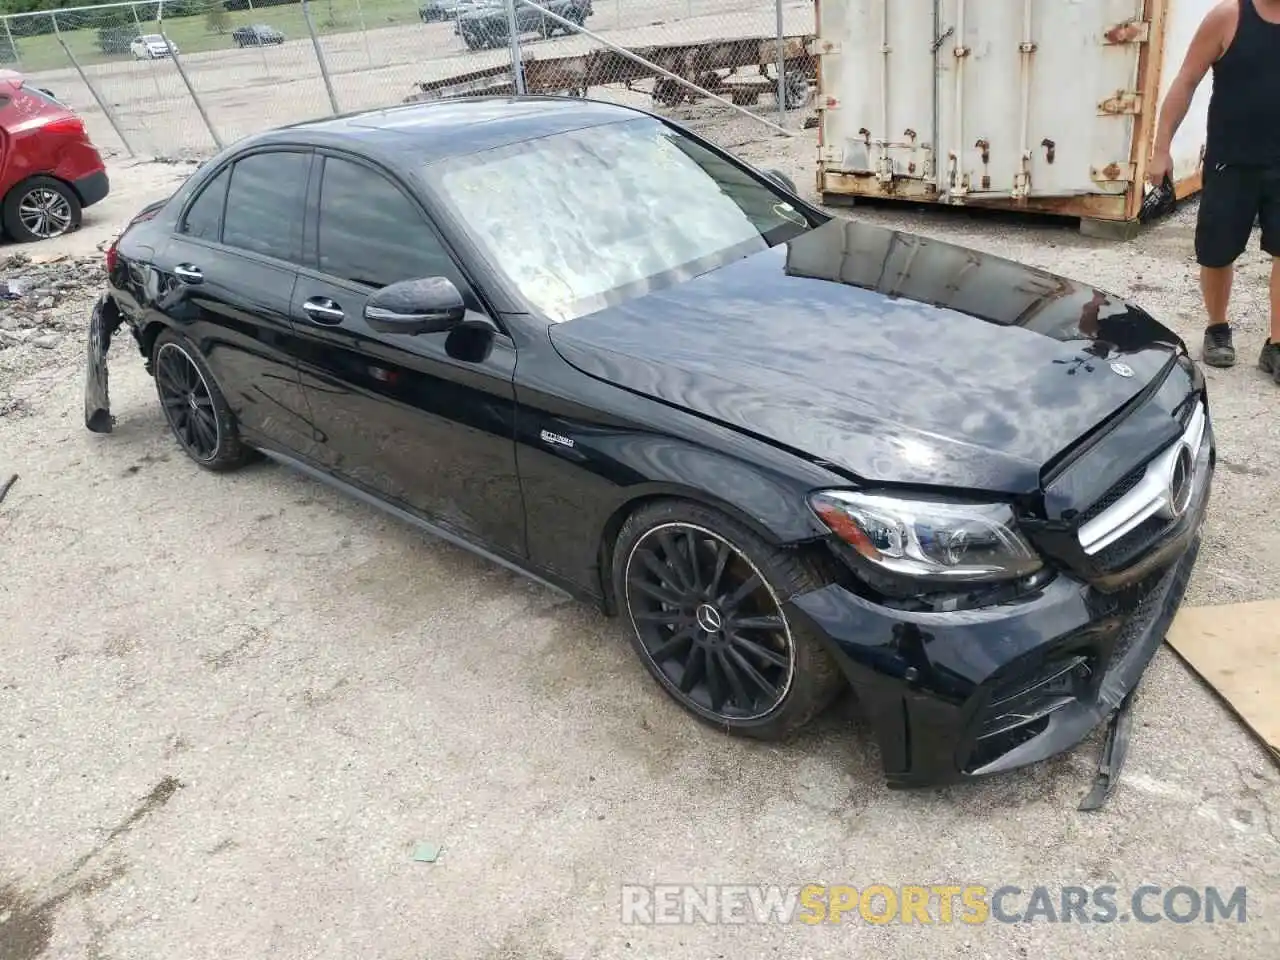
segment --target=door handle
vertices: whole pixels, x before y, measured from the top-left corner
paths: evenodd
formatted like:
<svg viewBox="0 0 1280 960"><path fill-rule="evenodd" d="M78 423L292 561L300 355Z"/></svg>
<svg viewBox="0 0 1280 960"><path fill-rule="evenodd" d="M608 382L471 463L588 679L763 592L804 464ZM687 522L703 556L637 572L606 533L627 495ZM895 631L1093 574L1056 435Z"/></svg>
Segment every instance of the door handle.
<svg viewBox="0 0 1280 960"><path fill-rule="evenodd" d="M341 324L345 317L343 310L335 301L324 297L313 297L304 302L302 309L312 321L318 324L332 325Z"/></svg>
<svg viewBox="0 0 1280 960"><path fill-rule="evenodd" d="M201 269L197 266L191 264L183 263L174 267L173 272L176 277L182 281L189 284L198 284L202 283L204 278Z"/></svg>

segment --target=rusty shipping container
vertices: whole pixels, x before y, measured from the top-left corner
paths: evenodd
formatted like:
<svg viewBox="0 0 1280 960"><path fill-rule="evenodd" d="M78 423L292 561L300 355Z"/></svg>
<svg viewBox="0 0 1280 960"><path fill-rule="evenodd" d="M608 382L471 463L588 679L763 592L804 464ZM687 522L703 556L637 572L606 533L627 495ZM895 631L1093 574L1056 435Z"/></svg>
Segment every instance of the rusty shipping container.
<svg viewBox="0 0 1280 960"><path fill-rule="evenodd" d="M816 0L819 118L818 190L829 203L856 197L887 197L948 204L993 206L1078 216L1090 221L1136 221L1159 107L1199 24L1215 0ZM1211 78L1205 79L1172 147L1179 198L1198 192Z"/></svg>

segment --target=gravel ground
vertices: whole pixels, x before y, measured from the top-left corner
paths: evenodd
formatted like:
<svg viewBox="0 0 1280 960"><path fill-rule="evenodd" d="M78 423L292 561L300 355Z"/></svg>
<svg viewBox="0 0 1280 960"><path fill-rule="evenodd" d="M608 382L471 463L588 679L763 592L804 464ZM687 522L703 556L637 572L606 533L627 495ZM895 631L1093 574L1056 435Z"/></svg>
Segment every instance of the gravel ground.
<svg viewBox="0 0 1280 960"><path fill-rule="evenodd" d="M82 426L82 350L100 243L143 201L169 192L185 168L141 163L111 171L121 193L88 213L80 234L21 252L32 260L0 267L0 280L26 276L44 294L1 305L0 476L21 475L0 507L0 621L7 625L0 675L0 959L225 956L414 958L757 957L1188 957L1274 958L1280 934L1280 773L1253 739L1168 651L1159 653L1142 687L1125 779L1100 814L1075 812L1093 770L1097 742L1027 772L962 788L893 794L882 786L871 736L845 703L798 742L778 747L733 742L688 720L646 677L614 623L275 466L215 478L187 463L167 434L150 382L126 340L113 354L114 435L92 436ZM1248 924L890 926L625 926L619 921L620 884L648 883L1075 884L1248 886ZM1189 602L1207 604L1280 596L1280 434L1274 429L1278 392L1252 365L1265 323L1265 263L1250 253L1238 288L1241 365L1209 374L1223 465ZM1085 240L1069 226L861 207L856 215L1034 263L1137 297L1189 338L1199 341L1189 208L1127 245ZM735 120L714 128L718 139L811 185L813 141L767 141ZM444 847L437 863L413 862L421 840Z"/></svg>

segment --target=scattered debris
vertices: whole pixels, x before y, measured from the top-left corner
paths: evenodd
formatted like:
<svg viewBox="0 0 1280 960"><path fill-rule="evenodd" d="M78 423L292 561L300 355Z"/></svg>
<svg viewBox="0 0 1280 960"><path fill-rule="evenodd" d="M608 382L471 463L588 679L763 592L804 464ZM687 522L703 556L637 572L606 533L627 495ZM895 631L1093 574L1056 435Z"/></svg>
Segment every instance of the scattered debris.
<svg viewBox="0 0 1280 960"><path fill-rule="evenodd" d="M90 252L81 256L39 249L16 252L0 251L0 417L25 413L25 399L21 396L34 373L65 357L68 348L84 342L93 298L103 290L105 279L104 256Z"/></svg>
<svg viewBox="0 0 1280 960"><path fill-rule="evenodd" d="M0 264L0 299L5 300L4 319L17 321L18 326L37 326L43 318L39 313L52 310L71 296L89 288L97 288L103 282L103 260L97 256L71 257L64 254L36 254L17 253L7 256Z"/></svg>
<svg viewBox="0 0 1280 960"><path fill-rule="evenodd" d="M418 862L435 863L442 851L439 846L426 842L421 842L416 845L413 855L413 859Z"/></svg>
<svg viewBox="0 0 1280 960"><path fill-rule="evenodd" d="M11 416L26 416L31 414L32 410L30 405L25 399L16 397L0 395L0 417Z"/></svg>

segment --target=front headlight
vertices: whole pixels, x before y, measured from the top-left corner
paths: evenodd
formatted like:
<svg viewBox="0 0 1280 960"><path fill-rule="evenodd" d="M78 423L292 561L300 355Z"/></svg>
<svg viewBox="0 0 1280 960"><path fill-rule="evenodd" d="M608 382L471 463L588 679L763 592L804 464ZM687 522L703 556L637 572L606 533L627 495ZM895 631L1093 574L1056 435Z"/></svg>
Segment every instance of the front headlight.
<svg viewBox="0 0 1280 960"><path fill-rule="evenodd" d="M831 490L815 493L809 498L813 509L829 528L866 560L883 571L905 577L948 582L987 582L1020 579L1040 569L1043 562L1016 528L1013 510L1006 504L898 497L884 494Z"/></svg>

